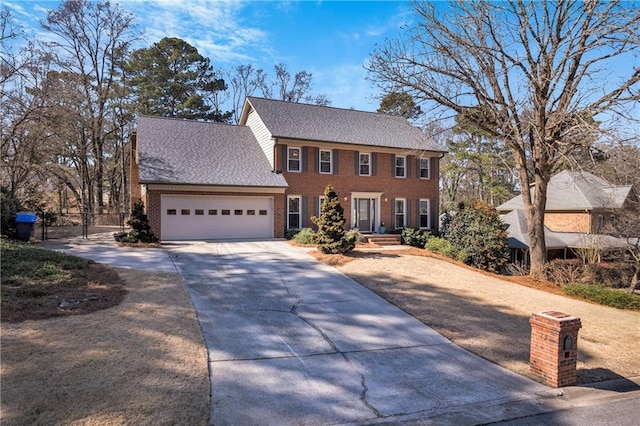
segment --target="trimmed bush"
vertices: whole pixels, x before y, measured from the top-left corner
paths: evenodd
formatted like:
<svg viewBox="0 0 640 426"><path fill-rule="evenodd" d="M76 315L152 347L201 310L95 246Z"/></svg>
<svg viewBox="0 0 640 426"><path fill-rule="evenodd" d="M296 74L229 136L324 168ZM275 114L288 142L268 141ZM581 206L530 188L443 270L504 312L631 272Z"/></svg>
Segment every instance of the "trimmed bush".
<svg viewBox="0 0 640 426"><path fill-rule="evenodd" d="M358 242L364 242L364 237L363 239L362 235L357 228L356 228L348 230L345 234L345 238L349 241L353 241L354 244Z"/></svg>
<svg viewBox="0 0 640 426"><path fill-rule="evenodd" d="M425 248L426 241L432 236L428 231L423 231L419 229L413 228L404 228L401 235L403 244L421 248Z"/></svg>
<svg viewBox="0 0 640 426"><path fill-rule="evenodd" d="M624 291L612 289L601 285L577 284L571 284L563 287L562 289L565 294L584 299L603 305L621 309L629 309L640 310L640 295L630 294Z"/></svg>
<svg viewBox="0 0 640 426"><path fill-rule="evenodd" d="M509 251L506 228L497 211L490 205L481 201L466 201L460 205L459 209L453 217L449 233L449 241L459 251L458 259L471 266L493 272L497 272L509 262Z"/></svg>
<svg viewBox="0 0 640 426"><path fill-rule="evenodd" d="M426 249L433 252L438 253L450 258L455 259L457 258L458 252L453 246L450 242L443 238L439 237L433 237L428 239L425 245Z"/></svg>
<svg viewBox="0 0 640 426"><path fill-rule="evenodd" d="M286 240L292 240L300 231L300 229L296 228L290 228L285 231L285 236Z"/></svg>
<svg viewBox="0 0 640 426"><path fill-rule="evenodd" d="M293 238L293 240L300 244L315 244L316 235L314 231L310 228L304 228L298 231Z"/></svg>

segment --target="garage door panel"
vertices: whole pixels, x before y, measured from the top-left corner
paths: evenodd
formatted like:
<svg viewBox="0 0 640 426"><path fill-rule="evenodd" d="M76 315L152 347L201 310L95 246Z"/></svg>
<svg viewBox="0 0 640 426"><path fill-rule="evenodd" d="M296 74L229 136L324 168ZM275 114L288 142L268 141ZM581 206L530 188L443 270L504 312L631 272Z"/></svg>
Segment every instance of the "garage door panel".
<svg viewBox="0 0 640 426"><path fill-rule="evenodd" d="M234 197L178 196L163 195L161 200L162 210L162 240L194 240L244 238L273 238L273 199L269 197Z"/></svg>

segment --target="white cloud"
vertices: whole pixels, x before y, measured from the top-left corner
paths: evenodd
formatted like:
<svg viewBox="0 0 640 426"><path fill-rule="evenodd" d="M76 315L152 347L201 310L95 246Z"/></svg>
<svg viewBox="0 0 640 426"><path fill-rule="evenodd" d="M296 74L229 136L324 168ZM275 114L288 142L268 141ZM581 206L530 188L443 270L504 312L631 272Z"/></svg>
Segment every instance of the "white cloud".
<svg viewBox="0 0 640 426"><path fill-rule="evenodd" d="M148 44L154 43L165 37L178 37L185 40L197 48L201 54L210 58L214 64L228 64L242 61L246 62L254 59L250 52L255 51L255 46L268 46L268 35L261 29L254 25L245 23L240 15L247 3L235 1L177 0L159 0L157 1L142 1L126 4L138 18L138 24L146 30L146 40Z"/></svg>

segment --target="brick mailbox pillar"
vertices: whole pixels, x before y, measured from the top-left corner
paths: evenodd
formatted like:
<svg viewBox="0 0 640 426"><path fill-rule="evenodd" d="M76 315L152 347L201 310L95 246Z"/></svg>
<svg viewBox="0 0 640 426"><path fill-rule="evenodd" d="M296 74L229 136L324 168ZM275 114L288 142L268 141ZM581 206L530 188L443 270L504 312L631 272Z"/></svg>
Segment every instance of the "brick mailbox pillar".
<svg viewBox="0 0 640 426"><path fill-rule="evenodd" d="M577 346L578 332L581 327L581 322L580 318L559 312L549 311L550 312L533 313L530 319L531 331L530 366L532 373L543 380L545 384L554 387L574 386L577 382L576 370L577 358Z"/></svg>

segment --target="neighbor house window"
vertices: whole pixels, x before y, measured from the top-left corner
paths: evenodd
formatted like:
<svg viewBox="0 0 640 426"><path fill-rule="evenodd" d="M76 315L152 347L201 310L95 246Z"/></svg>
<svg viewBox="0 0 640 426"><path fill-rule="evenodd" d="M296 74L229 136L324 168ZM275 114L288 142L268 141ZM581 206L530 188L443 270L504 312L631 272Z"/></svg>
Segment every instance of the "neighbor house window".
<svg viewBox="0 0 640 426"><path fill-rule="evenodd" d="M181 215L190 215L190 209L181 209Z"/></svg>
<svg viewBox="0 0 640 426"><path fill-rule="evenodd" d="M208 214L211 215L217 215L218 213L217 209L210 209L209 211L208 209Z"/></svg>
<svg viewBox="0 0 640 426"><path fill-rule="evenodd" d="M419 199L419 221L421 229L431 229L430 220L430 200L426 199Z"/></svg>
<svg viewBox="0 0 640 426"><path fill-rule="evenodd" d="M300 220L300 215L301 209L300 211L301 197L299 196L288 196L288 209L287 213L288 221L288 229L299 229L301 221Z"/></svg>
<svg viewBox="0 0 640 426"><path fill-rule="evenodd" d="M419 161L419 168L420 178L425 179L429 179L430 177L430 172L429 167L430 159L428 158L420 158Z"/></svg>
<svg viewBox="0 0 640 426"><path fill-rule="evenodd" d="M370 176L371 174L371 167L370 169L371 161L371 154L365 153L360 153L359 156L359 175L364 176Z"/></svg>
<svg viewBox="0 0 640 426"><path fill-rule="evenodd" d="M268 215L267 214L267 210L259 210L259 215L264 216Z"/></svg>
<svg viewBox="0 0 640 426"><path fill-rule="evenodd" d="M405 175L406 167L405 168L406 157L399 156L395 156L395 177L403 177L407 176Z"/></svg>
<svg viewBox="0 0 640 426"><path fill-rule="evenodd" d="M299 148L289 147L287 151L288 151L288 171L293 172L301 172L301 149Z"/></svg>
<svg viewBox="0 0 640 426"><path fill-rule="evenodd" d="M195 211L195 215L204 215L204 210L202 209L196 209Z"/></svg>
<svg viewBox="0 0 640 426"><path fill-rule="evenodd" d="M397 229L405 227L406 223L406 217L405 213L406 209L406 199L395 199L395 228Z"/></svg>
<svg viewBox="0 0 640 426"><path fill-rule="evenodd" d="M176 215L176 209L168 209L167 211L167 215Z"/></svg>
<svg viewBox="0 0 640 426"><path fill-rule="evenodd" d="M319 150L319 169L320 173L327 174L332 174L332 150Z"/></svg>

